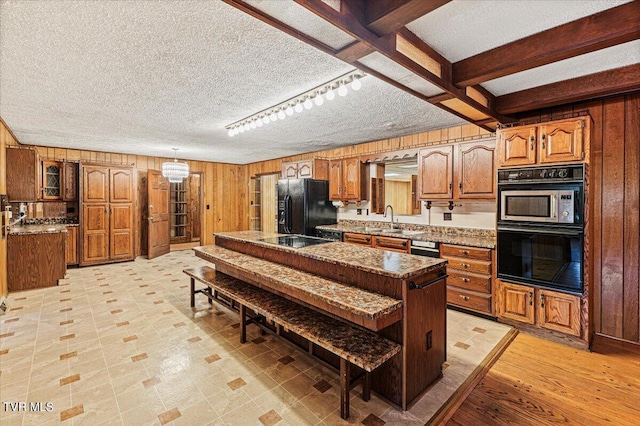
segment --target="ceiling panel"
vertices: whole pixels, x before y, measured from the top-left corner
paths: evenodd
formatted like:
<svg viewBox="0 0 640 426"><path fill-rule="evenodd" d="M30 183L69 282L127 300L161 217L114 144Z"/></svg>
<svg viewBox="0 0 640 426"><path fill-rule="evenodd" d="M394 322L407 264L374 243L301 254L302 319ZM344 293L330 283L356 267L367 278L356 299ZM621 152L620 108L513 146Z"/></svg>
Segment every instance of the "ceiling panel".
<svg viewBox="0 0 640 426"><path fill-rule="evenodd" d="M481 85L497 96L547 84L562 81L628 65L640 63L640 40L626 43L550 64L500 78L485 82Z"/></svg>
<svg viewBox="0 0 640 426"><path fill-rule="evenodd" d="M564 0L545 1L537 0L520 0L516 1L500 0L454 0L407 25L407 28L450 61L455 62L502 45L616 6L632 0L596 0L586 1Z"/></svg>
<svg viewBox="0 0 640 426"><path fill-rule="evenodd" d="M355 39L318 16L310 12L305 8L292 1L274 0L245 0L246 3L264 12L270 16L286 24L331 47L336 50L340 49L355 41Z"/></svg>
<svg viewBox="0 0 640 426"><path fill-rule="evenodd" d="M360 59L359 62L368 67L426 96L432 96L443 93L443 90L417 75L396 62L377 52L374 52Z"/></svg>

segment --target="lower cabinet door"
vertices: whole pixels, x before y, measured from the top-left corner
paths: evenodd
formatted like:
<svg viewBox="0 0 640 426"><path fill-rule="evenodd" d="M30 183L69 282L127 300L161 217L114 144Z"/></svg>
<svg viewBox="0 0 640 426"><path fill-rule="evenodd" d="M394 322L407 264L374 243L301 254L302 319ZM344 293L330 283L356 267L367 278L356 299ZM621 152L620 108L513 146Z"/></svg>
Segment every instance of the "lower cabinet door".
<svg viewBox="0 0 640 426"><path fill-rule="evenodd" d="M581 325L580 320L581 302L580 297L572 295L547 290L539 289L537 298L538 306L537 322L541 327L576 336L580 336Z"/></svg>
<svg viewBox="0 0 640 426"><path fill-rule="evenodd" d="M499 280L497 282L497 315L501 317L531 324L535 324L534 288L526 286L503 282Z"/></svg>
<svg viewBox="0 0 640 426"><path fill-rule="evenodd" d="M66 228L67 232L66 237L65 255L66 265L73 265L78 264L77 245L77 234L78 228L74 226L67 226Z"/></svg>
<svg viewBox="0 0 640 426"><path fill-rule="evenodd" d="M110 227L110 260L124 260L133 258L133 241L134 237L133 222L133 204L111 204Z"/></svg>
<svg viewBox="0 0 640 426"><path fill-rule="evenodd" d="M93 204L83 204L83 232L82 265L107 262L109 259L109 228L108 213L109 205L106 203L97 203Z"/></svg>

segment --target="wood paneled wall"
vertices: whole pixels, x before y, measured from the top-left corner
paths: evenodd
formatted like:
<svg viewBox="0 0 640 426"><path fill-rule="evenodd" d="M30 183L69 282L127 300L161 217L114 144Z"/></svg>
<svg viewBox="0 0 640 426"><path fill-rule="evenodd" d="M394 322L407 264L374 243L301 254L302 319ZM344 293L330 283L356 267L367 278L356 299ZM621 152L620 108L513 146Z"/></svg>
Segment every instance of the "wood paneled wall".
<svg viewBox="0 0 640 426"><path fill-rule="evenodd" d="M6 194L6 151L5 149L7 145L15 145L18 143L9 129L0 117L0 194ZM7 287L7 250L6 239L0 239L0 296L6 296L8 292Z"/></svg>
<svg viewBox="0 0 640 426"><path fill-rule="evenodd" d="M203 181L203 202L202 209L203 233L201 241L202 245L213 244L213 233L218 232L248 229L248 183L247 166L197 161L188 161L191 173L202 173ZM132 166L137 177L134 190L137 194L136 205L136 255L140 255L146 247L146 234L142 225L146 218L147 201L146 192L146 185L147 169L153 169L160 170L163 162L173 160L168 158L57 148L43 147L37 147L41 159L49 159ZM13 140L7 145L18 145L17 141Z"/></svg>
<svg viewBox="0 0 640 426"><path fill-rule="evenodd" d="M591 145L589 193L591 208L591 237L589 244L592 268L589 272L592 292L592 325L594 333L635 343L640 343L640 215L639 211L640 191L640 92L630 95L585 102L523 114L521 119L541 121L563 117L570 114L588 111L593 120L593 133Z"/></svg>
<svg viewBox="0 0 640 426"><path fill-rule="evenodd" d="M309 153L249 164L248 169L248 177L271 173L280 173L282 162L305 160L317 157L333 159L380 153L436 144L448 143L487 138L491 133L472 124L448 128L394 138L375 141L334 149Z"/></svg>

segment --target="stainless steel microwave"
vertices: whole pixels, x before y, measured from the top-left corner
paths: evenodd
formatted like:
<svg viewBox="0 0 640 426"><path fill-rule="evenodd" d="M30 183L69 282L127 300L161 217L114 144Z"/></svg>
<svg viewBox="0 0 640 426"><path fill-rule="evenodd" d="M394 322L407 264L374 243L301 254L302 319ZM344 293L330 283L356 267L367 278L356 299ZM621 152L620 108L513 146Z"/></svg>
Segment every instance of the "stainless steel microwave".
<svg viewBox="0 0 640 426"><path fill-rule="evenodd" d="M580 220L579 215L576 214L576 198L579 194L576 190L570 189L519 189L517 190L504 190L500 191L500 221L536 222L547 223L570 224L577 224Z"/></svg>

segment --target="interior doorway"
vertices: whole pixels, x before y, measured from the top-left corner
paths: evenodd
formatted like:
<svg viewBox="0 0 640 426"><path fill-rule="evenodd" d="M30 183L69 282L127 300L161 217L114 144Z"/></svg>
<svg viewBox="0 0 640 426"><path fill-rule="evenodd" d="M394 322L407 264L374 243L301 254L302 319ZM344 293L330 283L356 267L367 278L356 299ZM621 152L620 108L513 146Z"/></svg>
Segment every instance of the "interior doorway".
<svg viewBox="0 0 640 426"><path fill-rule="evenodd" d="M170 245L183 244L199 244L201 239L202 221L202 177L200 173L192 173L190 176L179 183L170 183Z"/></svg>
<svg viewBox="0 0 640 426"><path fill-rule="evenodd" d="M265 232L277 232L277 182L280 177L280 173L257 176L251 178L250 205L250 230L259 230Z"/></svg>

